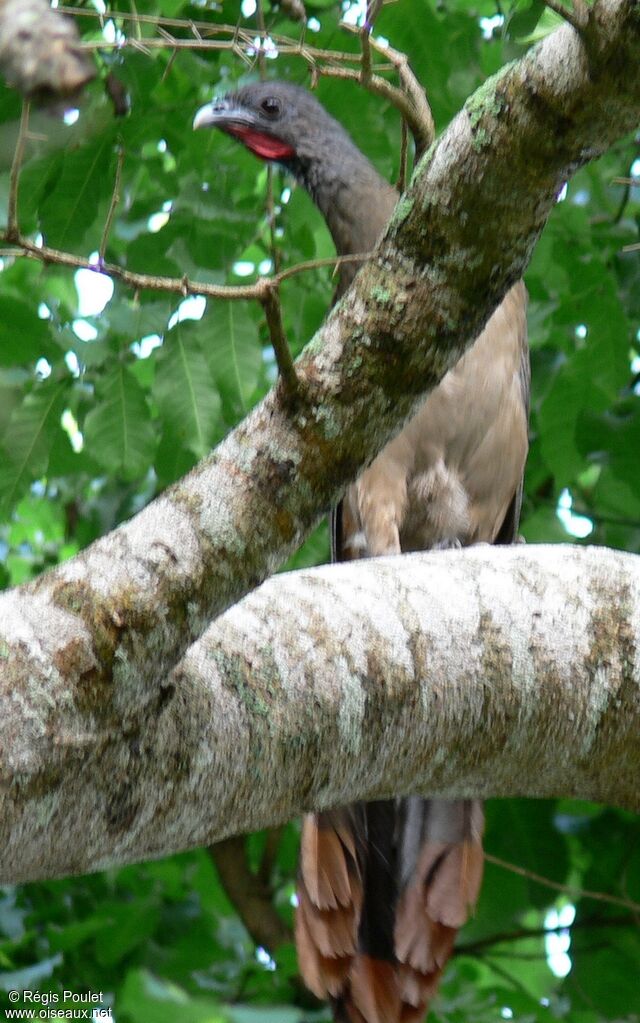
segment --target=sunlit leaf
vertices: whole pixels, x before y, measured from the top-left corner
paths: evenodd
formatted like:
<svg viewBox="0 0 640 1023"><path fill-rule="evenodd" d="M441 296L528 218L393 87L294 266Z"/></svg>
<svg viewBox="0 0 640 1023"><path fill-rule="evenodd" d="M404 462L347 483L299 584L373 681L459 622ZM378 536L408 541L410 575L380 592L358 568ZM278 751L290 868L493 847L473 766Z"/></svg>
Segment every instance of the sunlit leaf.
<svg viewBox="0 0 640 1023"><path fill-rule="evenodd" d="M198 457L202 457L210 448L220 429L219 417L220 399L206 356L201 347L199 332L192 323L185 322L177 324L166 336L164 345L158 354L154 393L162 415L178 447L184 446Z"/></svg>
<svg viewBox="0 0 640 1023"><path fill-rule="evenodd" d="M83 428L86 443L92 448L98 461L107 469L119 473L126 479L143 475L148 466L154 450L156 441L146 397L134 376L124 365L117 363L98 384L96 404L86 417Z"/></svg>
<svg viewBox="0 0 640 1023"><path fill-rule="evenodd" d="M39 386L26 396L21 405L15 408L2 439L0 463L0 509L5 516L13 504L25 491L29 485L46 471L49 452L57 432L61 430L60 417L64 407L65 389L53 384Z"/></svg>

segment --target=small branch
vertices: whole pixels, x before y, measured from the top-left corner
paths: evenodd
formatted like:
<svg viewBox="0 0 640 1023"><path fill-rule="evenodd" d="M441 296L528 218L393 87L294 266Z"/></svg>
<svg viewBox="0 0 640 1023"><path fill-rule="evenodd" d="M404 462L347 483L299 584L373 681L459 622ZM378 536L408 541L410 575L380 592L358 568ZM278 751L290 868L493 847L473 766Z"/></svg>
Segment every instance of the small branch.
<svg viewBox="0 0 640 1023"><path fill-rule="evenodd" d="M370 36L377 16L382 5L380 0L368 0L364 24L360 30L361 56L360 81L366 87L371 77L372 71L372 59L370 41Z"/></svg>
<svg viewBox="0 0 640 1023"><path fill-rule="evenodd" d="M103 230L99 250L99 264L103 265L107 245L113 222L120 199L120 191L122 172L124 160L124 149L122 145L118 145L115 177L113 190L109 208Z"/></svg>
<svg viewBox="0 0 640 1023"><path fill-rule="evenodd" d="M635 185L637 186L640 182L638 179L624 178L614 178L612 184L621 184L624 186L622 196L617 209L611 221L614 224L619 224L622 219L631 195L631 188Z"/></svg>
<svg viewBox="0 0 640 1023"><path fill-rule="evenodd" d="M282 323L281 308L278 289L272 282L265 279L261 300L265 313L271 341L273 347L280 376L286 393L289 399L293 400L300 395L300 383L297 376L292 356Z"/></svg>
<svg viewBox="0 0 640 1023"><path fill-rule="evenodd" d="M373 30L374 25L377 18L383 5L383 0L368 0L365 21L365 27L369 33Z"/></svg>
<svg viewBox="0 0 640 1023"><path fill-rule="evenodd" d="M267 34L262 0L256 0L256 21L261 42L257 54L258 66L261 80L265 80L266 76L266 57L263 42Z"/></svg>
<svg viewBox="0 0 640 1023"><path fill-rule="evenodd" d="M245 927L255 944L273 952L281 945L292 940L291 932L273 905L271 888L262 878L251 871L247 859L245 841L243 837L232 837L210 846L208 852L217 871L226 894L238 913Z"/></svg>
<svg viewBox="0 0 640 1023"><path fill-rule="evenodd" d="M361 58L360 81L366 88L371 77L372 71L372 63L369 31L366 27L361 30Z"/></svg>
<svg viewBox="0 0 640 1023"><path fill-rule="evenodd" d="M0 10L0 68L9 85L19 90L24 96L47 102L76 96L86 84L95 77L95 67L89 55L81 47L74 22L51 9L47 0L3 0Z"/></svg>
<svg viewBox="0 0 640 1023"><path fill-rule="evenodd" d="M73 269L89 269L113 278L137 290L165 291L185 297L189 295L202 295L209 298L227 300L244 300L251 299L264 302L264 287L274 287L294 276L312 269L327 267L337 267L346 262L363 262L372 257L372 252L310 260L288 268L273 276L261 279L253 285L216 285L192 280L186 276L178 278L156 276L127 270L110 263L97 264L81 257L46 246L39 246L22 237L11 238L7 230L0 232L0 240L15 246L1 251L3 257L22 257L35 259L44 263L63 266Z"/></svg>
<svg viewBox="0 0 640 1023"><path fill-rule="evenodd" d="M407 183L408 155L408 129L406 120L403 117L401 127L401 142L399 172L397 186L398 191L402 193L405 191Z"/></svg>
<svg viewBox="0 0 640 1023"><path fill-rule="evenodd" d="M395 106L406 120L415 139L417 156L421 155L435 137L433 118L424 93L411 70L406 56L398 51L382 46L361 29L343 24L344 29L361 33L365 51L359 56L345 52L309 47L303 37L298 41L276 33L270 34L281 55L299 56L312 68L312 75L322 74L328 77L342 77L359 82L374 94L386 99ZM169 46L175 50L229 51L246 60L246 51L255 49L255 34L236 26L189 22L178 19L158 19L142 14L139 18L165 27L160 38L145 38L145 47L148 51ZM385 57L398 72L403 88L399 89L375 73L370 63L371 49ZM100 39L82 44L88 49L124 48L139 45L137 40L125 39L110 43ZM165 29L169 27L191 29L197 37L190 39L173 37ZM96 16L97 12L64 7L63 11L81 16ZM343 69L336 68L335 63L360 63L360 68ZM318 61L330 61L331 65L318 67ZM211 36L227 35L228 39L215 39ZM127 19L127 15L119 13L117 17ZM385 70L379 64L376 71ZM342 70L348 73L338 74Z"/></svg>
<svg viewBox="0 0 640 1023"><path fill-rule="evenodd" d="M383 46L373 38L370 43L376 51L386 57L396 68L404 93L410 101L414 116L414 122L408 122L413 135L416 149L416 162L435 139L436 133L432 111L422 86L412 71L406 54L387 46Z"/></svg>
<svg viewBox="0 0 640 1023"><path fill-rule="evenodd" d="M256 32L228 25L209 26L206 36L228 35L228 39L174 37L168 32L159 32L159 38L145 38L144 46L148 52L157 49L169 48L177 50L225 51L233 53L246 61L248 50L255 51L256 45ZM280 55L299 56L311 65L318 60L328 60L340 63L359 63L361 56L352 53L321 48L309 47L305 43L277 33L270 33L270 37L276 46ZM140 49L142 44L136 39L126 38L111 42L106 40L87 40L82 43L82 49L88 52L95 50L115 50L119 52L131 48ZM75 12L82 15L92 13L84 10ZM190 27L192 23L179 23L186 27Z"/></svg>
<svg viewBox="0 0 640 1023"><path fill-rule="evenodd" d="M265 846L257 874L263 884L270 885L273 871L275 864L278 850L284 829L280 828L271 828L267 830L265 841Z"/></svg>
<svg viewBox="0 0 640 1023"><path fill-rule="evenodd" d="M272 164L268 164L267 169L267 181L266 210L268 219L269 237L269 247L273 268L277 275L280 271L281 253L277 244L276 233L276 222L274 191L274 168Z"/></svg>
<svg viewBox="0 0 640 1023"><path fill-rule="evenodd" d="M377 75L371 75L367 80L363 79L361 72L343 74L349 69L325 67L319 68L320 74L336 77L355 78L371 92L385 98L395 106L406 120L413 135L416 148L416 160L420 157L432 143L435 137L435 127L432 112L423 89L411 70L406 54L384 45L368 35L369 46L388 60L397 71L402 87L398 88ZM360 34L361 30L344 23L342 28Z"/></svg>
<svg viewBox="0 0 640 1023"><path fill-rule="evenodd" d="M458 945L454 951L454 955L473 955L499 944L503 944L536 938L542 938L549 934L561 934L568 931L607 928L624 928L632 925L632 918L626 916L611 918L591 918L575 921L569 926L564 926L533 928L522 928L509 932L503 932L472 942Z"/></svg>
<svg viewBox="0 0 640 1023"><path fill-rule="evenodd" d="M359 263L371 259L374 253L371 251L367 253L351 254L342 256L328 257L312 260L297 264L291 267L287 268L270 278L264 278L269 282L280 283L306 270L315 269L326 267L333 267L334 272L344 263L358 262Z"/></svg>
<svg viewBox="0 0 640 1023"><path fill-rule="evenodd" d="M28 127L30 107L29 100L25 99L22 106L18 137L13 157L10 174L10 184L7 211L7 219L6 240L12 243L16 243L20 237L19 226L18 195L20 175L28 133Z"/></svg>
<svg viewBox="0 0 640 1023"><path fill-rule="evenodd" d="M360 71L348 68L325 65L316 67L316 73L321 76L338 78L357 82L365 87L371 93L385 99L397 108L409 126L415 141L417 155L423 153L434 137L430 134L429 126L424 124L416 113L412 102L403 91L378 75L373 74L364 82Z"/></svg>
<svg viewBox="0 0 640 1023"><path fill-rule="evenodd" d="M640 904L625 898L563 884L552 880L485 852L485 860L488 862L526 878L553 890L561 892L569 896L573 899L587 899L625 908L634 913L640 913Z"/></svg>

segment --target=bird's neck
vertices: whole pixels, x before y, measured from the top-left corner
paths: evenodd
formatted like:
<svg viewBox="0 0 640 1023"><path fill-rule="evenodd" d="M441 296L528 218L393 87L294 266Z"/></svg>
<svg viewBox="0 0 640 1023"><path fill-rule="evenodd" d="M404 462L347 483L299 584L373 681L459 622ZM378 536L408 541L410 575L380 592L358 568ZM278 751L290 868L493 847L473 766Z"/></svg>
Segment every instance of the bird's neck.
<svg viewBox="0 0 640 1023"><path fill-rule="evenodd" d="M340 139L340 144L329 145L308 157L300 156L292 168L298 179L307 190L324 217L334 242L338 256L371 251L390 216L398 197L396 191L378 173L368 160L349 139ZM340 273L342 289L349 283L356 270L355 264L343 264Z"/></svg>

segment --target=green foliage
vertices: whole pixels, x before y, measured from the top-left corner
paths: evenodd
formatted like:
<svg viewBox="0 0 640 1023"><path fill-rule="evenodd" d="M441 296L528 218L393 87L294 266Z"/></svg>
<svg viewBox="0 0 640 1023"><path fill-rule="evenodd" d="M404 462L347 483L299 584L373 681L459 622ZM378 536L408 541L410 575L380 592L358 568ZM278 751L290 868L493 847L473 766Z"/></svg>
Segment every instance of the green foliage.
<svg viewBox="0 0 640 1023"><path fill-rule="evenodd" d="M180 294L115 285L103 308L83 278L58 263L19 258L4 251L0 262L0 586L21 583L70 556L139 508L193 465L265 392L275 378L274 357L259 305L184 302ZM92 84L75 124L33 111L20 185L20 223L24 235L86 260L104 247L105 260L126 270L226 285L255 280L277 260L283 266L332 254L330 238L309 199L277 170L273 172L274 219L266 212L267 171L228 138L190 129L194 111L214 93L258 74L252 58L221 49L157 47L156 15L256 29L255 16L244 16L235 0L218 9L210 0L115 0L116 19L77 18L85 39L98 43L99 80ZM575 176L551 218L528 269L533 382L530 455L522 530L528 541L569 541L591 529L588 540L636 551L640 549L640 344L640 260L624 247L639 241L640 190L614 182L628 174L640 151L633 137ZM259 959L204 851L94 876L5 889L0 899L0 994L14 988L54 993L100 991L120 1023L290 1023L328 1018L301 995L291 945ZM489 806L487 848L492 855L525 868L522 875L490 862L477 915L466 929L433 1011L446 1023L507 1019L596 1023L640 1018L640 946L633 919L624 908L579 896L582 887L640 901L640 832L637 821L620 812L575 803L510 801ZM439 131L487 76L555 24L540 0L498 4L492 0L406 0L383 6L376 30L406 54L428 93ZM319 95L390 179L398 175L401 125L395 111L351 82L320 78ZM282 288L284 325L294 354L311 338L328 307L334 285L328 269L289 278ZM306 45L357 52L357 37L341 29L335 0L311 0ZM297 832L291 824L281 837L270 878L276 912L291 923ZM0 199L5 205L21 107L16 95L0 86ZM549 908L575 904L568 976L557 976L549 966ZM327 560L329 542L323 525L288 564L297 567ZM308 75L302 58L287 52L267 65L267 73L305 83ZM264 3L269 31L297 37L300 30L275 3ZM115 80L127 91L129 112L116 117L108 87ZM249 861L257 871L264 852L264 835L248 839ZM120 160L121 175L112 227L104 237ZM186 20L168 30L184 40L195 40ZM136 46L112 46L116 31L138 42ZM96 5L79 0L72 5L90 15Z"/></svg>

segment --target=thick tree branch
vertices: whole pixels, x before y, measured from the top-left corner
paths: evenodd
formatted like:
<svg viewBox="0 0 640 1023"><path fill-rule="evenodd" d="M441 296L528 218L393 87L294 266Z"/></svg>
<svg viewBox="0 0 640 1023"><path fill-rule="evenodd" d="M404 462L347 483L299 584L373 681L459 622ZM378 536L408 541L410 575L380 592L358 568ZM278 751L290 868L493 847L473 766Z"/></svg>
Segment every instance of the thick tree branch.
<svg viewBox="0 0 640 1023"><path fill-rule="evenodd" d="M13 595L2 595L0 615L6 681L14 692L49 685L58 673L81 704L96 689L106 694L105 715L131 701L155 707L163 696L158 684L213 617L268 575L300 542L361 467L387 440L472 341L510 284L520 276L562 182L579 166L599 153L636 124L640 111L640 6L631 0L601 0L593 17L599 36L598 63L590 62L581 40L569 25L561 28L521 61L506 68L472 98L439 143L422 161L408 193L401 201L378 251L295 365L301 397L294 409L282 386L275 389L208 459L131 521L74 559ZM53 627L45 633L39 624L46 619ZM21 623L7 631L6 622Z"/></svg>
<svg viewBox="0 0 640 1023"><path fill-rule="evenodd" d="M638 778L640 762L640 558L599 548L553 547L482 548L352 563L275 577L217 620L167 679L158 678L156 705L145 704L136 686L93 684L90 674L80 689L66 680L64 668L47 656L51 622L39 621L42 656L50 664L47 682L12 691L3 672L0 736L3 805L0 820L0 879L6 882L89 870L209 843L227 835L282 822L305 810L412 791L445 796L575 796L640 809ZM32 641L28 622L0 619L27 649ZM52 628L64 632L68 616L58 611Z"/></svg>
<svg viewBox="0 0 640 1023"><path fill-rule="evenodd" d="M48 0L0 0L0 70L7 82L28 97L43 101L76 97L85 85L95 77L95 69L91 55L81 49L74 23L51 8Z"/></svg>

